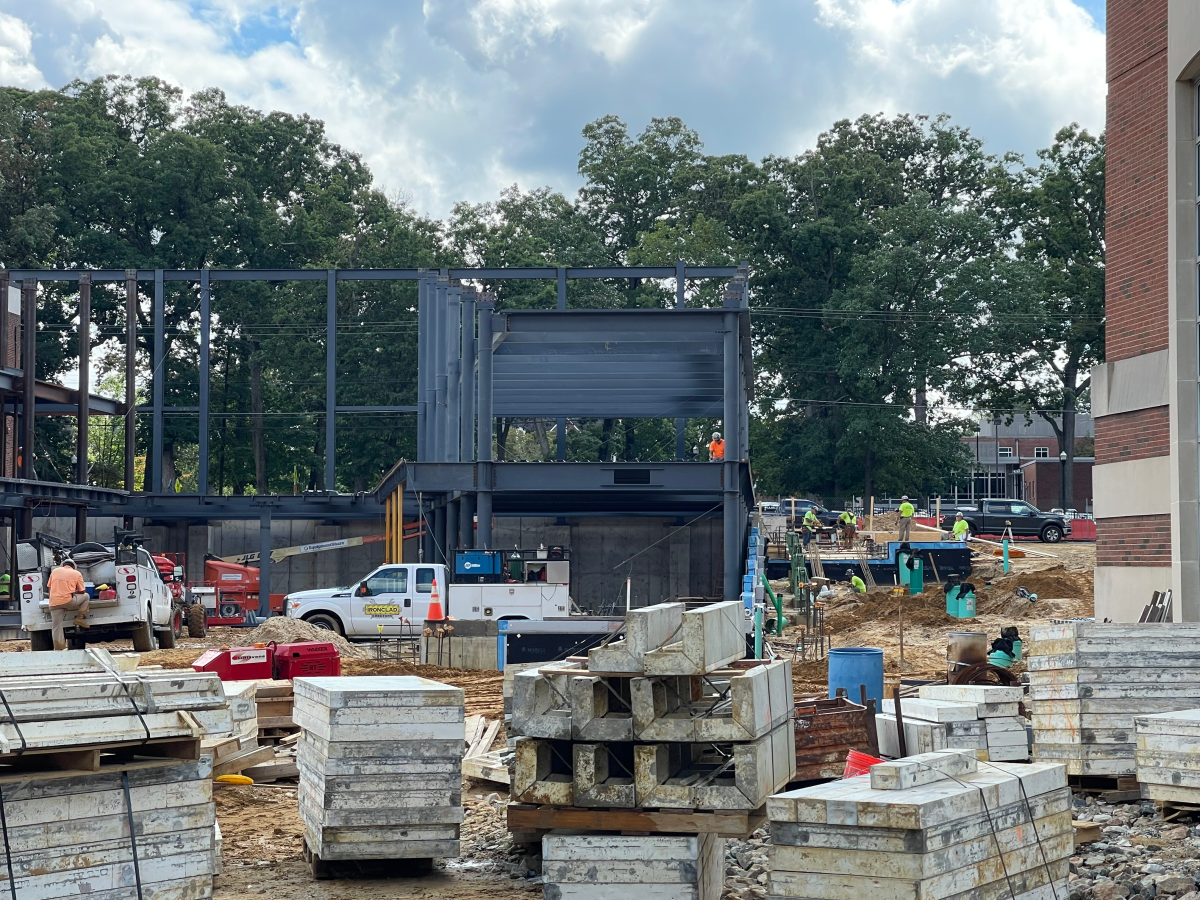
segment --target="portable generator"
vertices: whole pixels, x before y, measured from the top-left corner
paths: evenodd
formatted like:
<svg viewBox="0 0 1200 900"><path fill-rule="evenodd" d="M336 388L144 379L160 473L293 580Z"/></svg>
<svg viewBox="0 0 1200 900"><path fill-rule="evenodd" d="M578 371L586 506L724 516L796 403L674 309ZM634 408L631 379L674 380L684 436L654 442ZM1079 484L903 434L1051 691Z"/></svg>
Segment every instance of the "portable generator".
<svg viewBox="0 0 1200 900"><path fill-rule="evenodd" d="M222 681L257 680L288 680L301 676L340 676L340 655L335 645L328 642L310 642L279 644L271 642L247 647L209 649L192 664L194 671L215 673Z"/></svg>

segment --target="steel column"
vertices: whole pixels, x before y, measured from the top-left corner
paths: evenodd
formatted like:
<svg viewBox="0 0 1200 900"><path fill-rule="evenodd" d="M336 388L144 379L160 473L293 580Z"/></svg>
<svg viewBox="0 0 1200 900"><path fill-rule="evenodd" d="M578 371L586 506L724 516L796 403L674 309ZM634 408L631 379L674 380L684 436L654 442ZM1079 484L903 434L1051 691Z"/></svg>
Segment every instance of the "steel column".
<svg viewBox="0 0 1200 900"><path fill-rule="evenodd" d="M686 418L675 418L675 425L675 455L677 460L685 460L686 452ZM685 270L685 263L681 260L676 263L676 309L686 309L686 300L685 291L686 285Z"/></svg>
<svg viewBox="0 0 1200 900"><path fill-rule="evenodd" d="M447 407L446 412L447 434L445 460L449 462L459 461L460 439L460 419L461 361L459 356L461 343L461 289L455 285L447 290L446 344L447 364Z"/></svg>
<svg viewBox="0 0 1200 900"><path fill-rule="evenodd" d="M138 300L137 269L126 269L125 274L126 302L125 393L126 411L124 425L124 490L133 492L135 483L136 419L136 343Z"/></svg>
<svg viewBox="0 0 1200 900"><path fill-rule="evenodd" d="M34 466L36 406L36 314L37 280L31 278L23 280L22 293L22 352L20 361L22 374L22 416L21 420L22 440L20 477L29 480L34 478ZM30 525L32 516L27 516L27 521Z"/></svg>
<svg viewBox="0 0 1200 900"><path fill-rule="evenodd" d="M0 306L2 310L0 314L0 350L0 370L9 368L9 318L10 314L9 301L10 276L8 270L0 269Z"/></svg>
<svg viewBox="0 0 1200 900"><path fill-rule="evenodd" d="M144 489L155 493L169 491L164 485L164 474L162 465L164 438L165 372L164 349L165 327L165 303L163 270L157 269L154 273L152 379L152 450L145 467L147 483Z"/></svg>
<svg viewBox="0 0 1200 900"><path fill-rule="evenodd" d="M431 461L431 440L430 436L431 424L429 414L428 396L430 385L430 354L429 350L431 277L422 277L418 282L418 348L417 419L418 438L417 461Z"/></svg>
<svg viewBox="0 0 1200 900"><path fill-rule="evenodd" d="M337 321L337 292L336 269L329 269L326 276L327 296L326 346L326 406L325 429L325 490L336 490L336 373L337 339L336 333Z"/></svg>
<svg viewBox="0 0 1200 900"><path fill-rule="evenodd" d="M449 282L447 276L439 276L435 288L433 328L433 367L435 390L435 424L434 429L435 451L432 459L441 462L447 461L448 430L447 411L448 362L447 345L447 331Z"/></svg>
<svg viewBox="0 0 1200 900"><path fill-rule="evenodd" d="M271 532L271 513L269 507L260 513L260 554L259 561L260 581L258 615L265 618L271 616L270 601L271 551L272 547Z"/></svg>
<svg viewBox="0 0 1200 900"><path fill-rule="evenodd" d="M470 549L475 546L474 535L475 494L465 493L460 497L459 522L459 531L458 546L462 549Z"/></svg>
<svg viewBox="0 0 1200 900"><path fill-rule="evenodd" d="M445 508L446 512L446 522L445 526L446 540L444 547L448 565L453 565L453 556L456 549L459 536L459 522L460 504L458 499L452 499L447 501Z"/></svg>
<svg viewBox="0 0 1200 900"><path fill-rule="evenodd" d="M478 549L492 549L492 471L494 422L492 414L493 364L493 347L492 320L494 305L491 295L486 294L478 306L479 312L478 440L477 487L477 512L476 545Z"/></svg>
<svg viewBox="0 0 1200 900"><path fill-rule="evenodd" d="M740 569L742 531L740 509L740 480L739 476L741 453L739 444L740 434L738 406L740 373L739 315L735 310L724 314L723 372L724 409L723 432L725 447L723 467L723 557L724 563L723 596L726 601L739 599L741 591L742 575Z"/></svg>
<svg viewBox="0 0 1200 900"><path fill-rule="evenodd" d="M475 411L476 389L475 385L476 351L475 327L476 317L476 292L471 289L462 293L461 310L461 352L459 460L464 462L475 461ZM461 545L465 548L470 546L470 542L465 542Z"/></svg>
<svg viewBox="0 0 1200 900"><path fill-rule="evenodd" d="M79 284L79 330L78 337L79 359L79 383L76 446L76 482L85 486L88 482L88 441L90 382L91 279L89 273L80 273ZM81 506L76 508L75 540L77 544L86 541L87 523L87 506Z"/></svg>
<svg viewBox="0 0 1200 900"><path fill-rule="evenodd" d="M210 384L210 306L210 273L208 268L203 268L200 274L200 334L198 452L197 490L200 495L208 495L208 486L210 441L209 428Z"/></svg>
<svg viewBox="0 0 1200 900"><path fill-rule="evenodd" d="M444 505L437 505L432 509L433 563L445 564L446 509Z"/></svg>
<svg viewBox="0 0 1200 900"><path fill-rule="evenodd" d="M566 418L560 416L556 421L556 457L558 461L566 461ZM559 267L557 271L557 309L563 311L567 310L567 268Z"/></svg>

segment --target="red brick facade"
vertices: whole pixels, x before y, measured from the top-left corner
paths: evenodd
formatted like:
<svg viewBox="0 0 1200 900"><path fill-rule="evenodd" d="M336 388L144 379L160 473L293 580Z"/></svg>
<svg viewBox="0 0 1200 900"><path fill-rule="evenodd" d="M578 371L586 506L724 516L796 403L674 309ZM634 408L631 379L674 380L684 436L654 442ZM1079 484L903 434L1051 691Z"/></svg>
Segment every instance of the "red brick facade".
<svg viewBox="0 0 1200 900"><path fill-rule="evenodd" d="M1170 455L1169 408L1164 406L1096 418L1096 463L1100 465L1124 461Z"/></svg>
<svg viewBox="0 0 1200 900"><path fill-rule="evenodd" d="M1061 506L1061 480L1062 464L1056 459L1032 462L1022 466L1021 473L1024 489L1023 498L1040 510L1046 511ZM1073 497L1069 499L1065 507L1083 512L1089 510L1093 496L1092 481L1093 462L1076 460L1074 464L1073 475Z"/></svg>
<svg viewBox="0 0 1200 900"><path fill-rule="evenodd" d="M1097 543L1097 566L1169 566L1171 562L1171 539L1170 514L1096 519Z"/></svg>
<svg viewBox="0 0 1200 900"><path fill-rule="evenodd" d="M1168 120L1167 75L1167 0L1126 0L1109 3L1107 22L1109 85L1106 142L1106 360L1114 361L1168 348L1167 264L1168 164L1167 129Z"/></svg>

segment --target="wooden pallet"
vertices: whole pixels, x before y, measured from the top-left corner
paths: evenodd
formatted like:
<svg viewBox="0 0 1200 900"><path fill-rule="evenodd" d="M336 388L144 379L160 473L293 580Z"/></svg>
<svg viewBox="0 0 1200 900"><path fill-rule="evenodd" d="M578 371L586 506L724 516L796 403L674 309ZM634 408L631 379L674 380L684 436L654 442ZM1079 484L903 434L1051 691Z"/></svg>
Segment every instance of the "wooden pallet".
<svg viewBox="0 0 1200 900"><path fill-rule="evenodd" d="M1134 776L1068 775L1068 783L1074 790L1100 794L1100 799L1109 803L1125 803L1140 800L1142 796L1141 785Z"/></svg>
<svg viewBox="0 0 1200 900"><path fill-rule="evenodd" d="M62 748L31 749L25 753L0 754L0 775L12 773L58 771L95 772L100 770L102 762L127 762L137 757L180 760L199 760L201 752L200 738L161 738L145 742L126 741L118 743Z"/></svg>
<svg viewBox="0 0 1200 900"><path fill-rule="evenodd" d="M656 834L714 834L721 837L745 838L766 822L765 806L750 812L707 812L631 809L595 809L572 807L535 806L529 804L509 803L507 810L507 827L510 832L548 831L558 829L613 832L630 832Z"/></svg>
<svg viewBox="0 0 1200 900"><path fill-rule="evenodd" d="M1200 815L1200 805L1182 803L1175 801L1155 801L1155 805L1165 823L1184 816L1193 815Z"/></svg>
<svg viewBox="0 0 1200 900"><path fill-rule="evenodd" d="M508 785L511 783L510 772L505 757L511 754L506 750L500 750L463 758L462 764L462 774L467 777Z"/></svg>

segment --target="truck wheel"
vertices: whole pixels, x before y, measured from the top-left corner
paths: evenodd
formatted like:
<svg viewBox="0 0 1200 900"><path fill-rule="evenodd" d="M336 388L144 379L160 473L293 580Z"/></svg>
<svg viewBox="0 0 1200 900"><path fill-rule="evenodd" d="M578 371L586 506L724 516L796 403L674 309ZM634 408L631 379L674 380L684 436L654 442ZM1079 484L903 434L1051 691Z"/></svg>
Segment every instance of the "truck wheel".
<svg viewBox="0 0 1200 900"><path fill-rule="evenodd" d="M1057 543L1061 541L1063 537L1062 529L1056 525L1047 525L1042 531L1040 535L1040 541L1048 543Z"/></svg>
<svg viewBox="0 0 1200 900"><path fill-rule="evenodd" d="M315 613L305 618L308 623L318 628L325 630L329 630L339 635L344 635L341 623L336 616L324 613Z"/></svg>
<svg viewBox="0 0 1200 900"><path fill-rule="evenodd" d="M158 639L158 647L161 649L173 649L176 645L176 636L174 631L170 626L168 628L154 631Z"/></svg>
<svg viewBox="0 0 1200 900"><path fill-rule="evenodd" d="M185 616L183 607L176 606L172 608L171 627L173 637L177 638L183 635Z"/></svg>
<svg viewBox="0 0 1200 900"><path fill-rule="evenodd" d="M188 608L187 615L187 626L188 636L192 638L205 638L207 631L207 617L205 608L200 604L194 604Z"/></svg>
<svg viewBox="0 0 1200 900"><path fill-rule="evenodd" d="M51 630L40 630L30 632L31 651L53 651L53 636Z"/></svg>
<svg viewBox="0 0 1200 900"><path fill-rule="evenodd" d="M149 652L155 649L155 644L151 625L149 620L148 620L137 625L132 629L130 634L133 645L133 649L138 652Z"/></svg>

